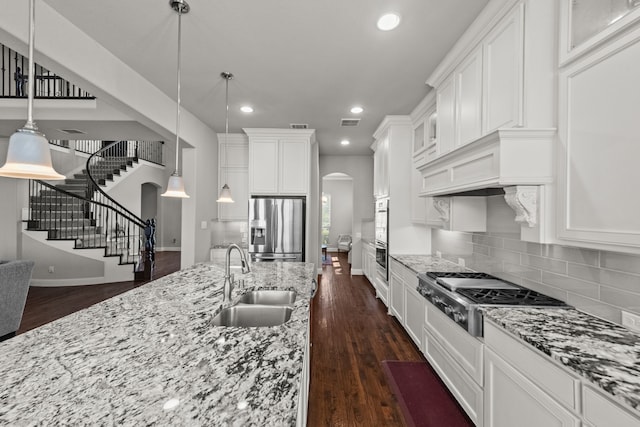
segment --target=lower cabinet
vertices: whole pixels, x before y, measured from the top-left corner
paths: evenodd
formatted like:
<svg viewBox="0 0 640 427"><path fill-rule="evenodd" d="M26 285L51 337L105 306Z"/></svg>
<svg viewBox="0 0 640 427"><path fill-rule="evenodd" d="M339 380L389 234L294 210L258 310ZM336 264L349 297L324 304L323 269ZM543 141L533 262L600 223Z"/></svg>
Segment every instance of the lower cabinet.
<svg viewBox="0 0 640 427"><path fill-rule="evenodd" d="M640 427L640 416L616 402L608 395L581 378L571 373L567 369L492 323L485 321L485 373L484 396L484 425L488 427L516 426L531 427L545 426L600 427Z"/></svg>
<svg viewBox="0 0 640 427"><path fill-rule="evenodd" d="M398 319L414 342L420 349L422 346L422 332L424 321L425 299L417 291L418 281L417 274L397 261L391 259L389 265L389 293L390 303L389 305L390 313Z"/></svg>
<svg viewBox="0 0 640 427"><path fill-rule="evenodd" d="M511 427L515 426L524 427L554 426L563 427L580 427L580 419L562 406L554 399L520 373L512 366L490 349L486 349L485 356L485 394L484 425L488 427Z"/></svg>

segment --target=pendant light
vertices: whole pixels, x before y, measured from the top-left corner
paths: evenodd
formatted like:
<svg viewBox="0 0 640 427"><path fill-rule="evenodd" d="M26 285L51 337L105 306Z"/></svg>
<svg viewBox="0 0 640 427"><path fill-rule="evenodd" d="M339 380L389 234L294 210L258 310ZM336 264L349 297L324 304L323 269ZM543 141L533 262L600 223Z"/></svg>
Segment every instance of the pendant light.
<svg viewBox="0 0 640 427"><path fill-rule="evenodd" d="M25 179L58 180L62 180L66 177L54 170L52 163L49 143L44 134L40 133L33 119L33 107L35 71L34 57L35 21L35 0L30 0L29 7L29 32L28 75L27 121L23 128L19 129L10 137L6 161L0 170L0 176Z"/></svg>
<svg viewBox="0 0 640 427"><path fill-rule="evenodd" d="M225 135L225 142L228 142L228 121L229 107L228 94L229 80L233 79L233 74L226 72L222 72L221 75L226 81L226 112ZM227 183L225 183L222 188L219 194L219 197L216 201L219 203L234 203L234 200L232 198L230 189ZM226 177L226 170L225 172L225 179Z"/></svg>
<svg viewBox="0 0 640 427"><path fill-rule="evenodd" d="M166 191L160 195L164 197L185 198L189 198L185 191L183 179L178 173L179 159L179 141L180 119L180 99L181 51L181 18L183 13L188 13L190 9L188 3L184 0L170 0L170 5L174 11L178 12L178 28L177 83L177 103L176 126L176 143L175 170L169 179Z"/></svg>

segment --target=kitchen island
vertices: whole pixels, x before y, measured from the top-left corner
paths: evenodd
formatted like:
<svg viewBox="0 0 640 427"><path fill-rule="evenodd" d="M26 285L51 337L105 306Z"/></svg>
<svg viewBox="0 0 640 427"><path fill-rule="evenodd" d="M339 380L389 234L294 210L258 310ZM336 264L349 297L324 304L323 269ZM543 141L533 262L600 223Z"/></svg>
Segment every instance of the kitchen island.
<svg viewBox="0 0 640 427"><path fill-rule="evenodd" d="M235 277L244 279L245 287L233 291L233 301L237 300L242 293L261 288L296 289L297 295L291 319L281 326L254 328L223 327L213 326L211 321L221 308L224 271L220 266L204 263L182 270L1 343L0 385L0 425L31 425L44 423L54 425L223 425L227 426L270 425L295 425L297 418L309 323L310 296L315 275L314 265L307 263L255 263L251 273Z"/></svg>

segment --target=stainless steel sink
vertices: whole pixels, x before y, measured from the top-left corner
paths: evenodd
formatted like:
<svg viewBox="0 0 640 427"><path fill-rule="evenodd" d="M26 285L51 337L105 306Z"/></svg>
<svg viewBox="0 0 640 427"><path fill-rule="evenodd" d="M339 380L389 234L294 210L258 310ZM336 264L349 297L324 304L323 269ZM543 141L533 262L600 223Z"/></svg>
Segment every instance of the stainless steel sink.
<svg viewBox="0 0 640 427"><path fill-rule="evenodd" d="M290 318L294 307L283 305L266 305L248 304L246 305L236 305L225 308L217 315L213 318L213 325L218 326L258 327L276 326L286 323Z"/></svg>
<svg viewBox="0 0 640 427"><path fill-rule="evenodd" d="M296 299L297 294L295 291L281 290L255 290L257 291L252 291L245 294L240 298L239 303L250 304L273 305L282 305L293 304Z"/></svg>

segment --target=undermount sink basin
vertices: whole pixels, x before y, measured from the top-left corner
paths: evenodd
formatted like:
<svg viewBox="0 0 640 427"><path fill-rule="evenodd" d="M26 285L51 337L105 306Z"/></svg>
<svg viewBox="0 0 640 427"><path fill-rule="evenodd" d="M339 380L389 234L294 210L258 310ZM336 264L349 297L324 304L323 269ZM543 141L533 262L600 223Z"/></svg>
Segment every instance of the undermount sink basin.
<svg viewBox="0 0 640 427"><path fill-rule="evenodd" d="M225 308L213 319L213 325L218 326L258 327L276 326L283 324L289 320L293 311L293 307L284 305L266 305L248 304L246 305L236 305Z"/></svg>
<svg viewBox="0 0 640 427"><path fill-rule="evenodd" d="M240 298L239 303L250 304L273 305L280 305L293 304L296 298L297 294L295 291L281 290L255 290L257 291L252 291L245 294Z"/></svg>

